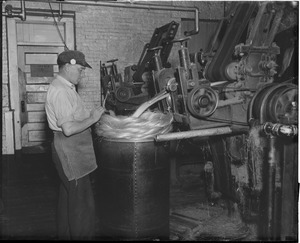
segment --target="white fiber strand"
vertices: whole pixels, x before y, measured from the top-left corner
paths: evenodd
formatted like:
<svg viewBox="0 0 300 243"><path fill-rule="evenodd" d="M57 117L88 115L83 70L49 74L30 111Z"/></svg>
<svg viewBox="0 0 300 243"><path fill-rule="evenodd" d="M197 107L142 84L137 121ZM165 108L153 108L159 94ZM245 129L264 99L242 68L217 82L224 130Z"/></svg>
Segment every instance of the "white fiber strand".
<svg viewBox="0 0 300 243"><path fill-rule="evenodd" d="M163 134L170 132L172 129L173 116L170 114L166 114L159 112L154 112L146 111L139 117L114 116L110 115L103 115L97 123L95 127L95 131L97 135L105 138L126 139L134 140L137 139L145 139L154 138L156 135Z"/></svg>

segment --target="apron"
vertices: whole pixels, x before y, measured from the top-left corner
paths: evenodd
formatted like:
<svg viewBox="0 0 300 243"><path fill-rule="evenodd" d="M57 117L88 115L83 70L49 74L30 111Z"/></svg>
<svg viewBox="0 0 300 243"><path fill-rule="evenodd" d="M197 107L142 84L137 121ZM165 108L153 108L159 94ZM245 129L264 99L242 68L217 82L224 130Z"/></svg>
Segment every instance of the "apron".
<svg viewBox="0 0 300 243"><path fill-rule="evenodd" d="M97 167L95 155L91 133L91 129L87 129L82 132L68 137L61 132L54 132L54 137L53 144L54 142L54 147L60 159L65 174L69 181L74 179L78 179L94 171Z"/></svg>

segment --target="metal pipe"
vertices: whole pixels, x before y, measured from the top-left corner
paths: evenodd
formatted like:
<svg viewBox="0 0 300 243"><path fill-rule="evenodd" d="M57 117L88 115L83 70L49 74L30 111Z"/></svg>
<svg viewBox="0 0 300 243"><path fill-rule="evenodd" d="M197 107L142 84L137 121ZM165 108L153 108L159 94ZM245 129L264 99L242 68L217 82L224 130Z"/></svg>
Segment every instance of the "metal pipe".
<svg viewBox="0 0 300 243"><path fill-rule="evenodd" d="M199 10L196 6L195 8L195 29L191 31L185 31L184 34L186 36L196 35L199 31Z"/></svg>
<svg viewBox="0 0 300 243"><path fill-rule="evenodd" d="M230 127L228 126L226 127L212 128L199 130L195 130L179 132L165 134L157 135L155 138L156 141L164 141L177 140L190 138L195 137L204 137L220 135L229 134L233 133L233 129Z"/></svg>
<svg viewBox="0 0 300 243"><path fill-rule="evenodd" d="M2 16L10 17L10 18L14 17L18 17L19 18L23 21L27 20L26 19L25 2L25 0L20 0L21 8L21 12L18 12L14 11L12 7L11 8L10 13L6 12L8 11L2 12ZM10 5L5 5L8 6L12 6Z"/></svg>
<svg viewBox="0 0 300 243"><path fill-rule="evenodd" d="M271 135L279 137L293 137L297 135L298 135L298 127L295 125L288 125L276 123L276 124L270 122L266 122L266 123L261 125L261 129L265 132L266 135Z"/></svg>
<svg viewBox="0 0 300 243"><path fill-rule="evenodd" d="M62 4L60 1L59 5L59 9L58 20L60 21L62 19L63 13Z"/></svg>
<svg viewBox="0 0 300 243"><path fill-rule="evenodd" d="M92 1L84 1L66 0L62 2L58 2L53 0L50 0L46 2L47 3L71 4L80 5L101 6L106 7L110 7L131 8L140 9L155 10L159 10L178 11L191 12L195 12L195 29L191 31L186 31L184 34L188 36L197 34L199 31L199 9L196 7L181 7L165 5L149 4L133 3L125 2L127 3L114 2ZM32 0L25 0L28 2L40 2L45 3L45 2L46 1ZM24 0L21 1L24 2ZM25 6L24 9L25 11Z"/></svg>
<svg viewBox="0 0 300 243"><path fill-rule="evenodd" d="M274 208L274 194L275 186L276 158L276 148L275 150L276 137L274 136L270 136L269 139L269 144L268 165L268 175L267 196L267 222L266 233L267 239L271 239L273 238L274 230Z"/></svg>
<svg viewBox="0 0 300 243"><path fill-rule="evenodd" d="M266 188L265 200L267 208L267 210L264 215L266 219L266 231L265 233L268 240L275 240L279 238L280 232L278 225L280 206L281 180L282 182L281 174L281 170L279 161L280 157L279 151L276 147L276 142L278 137L281 136L291 137L297 135L298 130L296 125L292 125L274 124L267 122L264 124L259 126L260 130L264 132L268 137L269 146L268 157L267 172L268 178Z"/></svg>
<svg viewBox="0 0 300 243"><path fill-rule="evenodd" d="M70 4L87 5L98 6L117 7L130 8L143 9L154 10L152 9L159 10L182 11L192 12L196 9L199 10L195 7L191 8L192 7L180 7L167 5L149 4L136 3L126 2L107 2L99 1L95 2L91 1L82 1L70 0L66 0L61 3L66 4ZM57 1L50 0L49 2L57 3ZM27 0L30 1L36 2L38 1L31 0Z"/></svg>

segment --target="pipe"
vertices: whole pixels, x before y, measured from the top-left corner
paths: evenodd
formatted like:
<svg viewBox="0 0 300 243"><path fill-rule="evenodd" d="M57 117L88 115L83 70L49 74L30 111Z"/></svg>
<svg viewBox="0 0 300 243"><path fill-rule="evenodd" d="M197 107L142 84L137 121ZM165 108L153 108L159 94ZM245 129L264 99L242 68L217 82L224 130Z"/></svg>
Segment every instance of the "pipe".
<svg viewBox="0 0 300 243"><path fill-rule="evenodd" d="M23 21L27 20L26 19L25 2L25 0L21 0L20 2L21 6L21 12L17 12L13 10L13 8L10 4L6 5L5 10L7 11L3 12L2 11L2 15L10 18L14 17L18 17L19 18Z"/></svg>
<svg viewBox="0 0 300 243"><path fill-rule="evenodd" d="M66 0L62 2L58 2L53 0L50 0L46 2L48 3L71 4L97 6L110 7L131 8L139 9L156 10L180 11L191 12L195 12L195 29L191 31L187 31L184 33L186 36L193 35L197 34L199 31L199 9L196 7L182 7L163 5L152 4L130 3L109 2L97 1L84 1ZM27 2L40 2L45 3L45 1L33 0L27 0ZM25 7L24 5L24 9L25 11ZM24 2L24 0L21 1Z"/></svg>
<svg viewBox="0 0 300 243"><path fill-rule="evenodd" d="M276 123L276 124L269 122L264 123L266 124L261 125L261 129L265 132L266 135L271 135L279 137L293 137L297 135L298 135L298 127L295 125L288 125Z"/></svg>
<svg viewBox="0 0 300 243"><path fill-rule="evenodd" d="M185 31L184 34L186 36L196 35L199 31L199 10L196 6L195 8L195 29L191 31Z"/></svg>
<svg viewBox="0 0 300 243"><path fill-rule="evenodd" d="M179 132L157 135L155 138L156 141L162 141L177 140L195 137L206 137L210 136L219 135L230 134L234 132L234 130L230 127L226 127L212 128L200 130L195 130Z"/></svg>
<svg viewBox="0 0 300 243"><path fill-rule="evenodd" d="M269 142L268 172L267 197L267 224L266 233L267 239L271 240L275 240L279 238L280 234L280 230L278 227L278 220L280 220L279 213L281 209L280 206L281 182L281 170L279 160L279 152L276 148L276 141L277 137L292 137L298 135L298 129L296 125L275 124L267 122L261 126L261 131L262 129L267 136L268 134Z"/></svg>
<svg viewBox="0 0 300 243"><path fill-rule="evenodd" d="M275 182L276 162L277 159L275 145L276 141L276 137L274 136L270 136L269 139L269 143L270 149L269 147L268 162L268 175L267 196L267 216L266 214L267 221L266 236L269 240L273 239L275 222L274 221L274 203L275 195L274 197L275 189Z"/></svg>
<svg viewBox="0 0 300 243"><path fill-rule="evenodd" d="M60 1L59 6L59 11L58 16L58 20L59 22L62 18L63 14L62 4Z"/></svg>
<svg viewBox="0 0 300 243"><path fill-rule="evenodd" d="M268 178L266 188L266 202L267 210L265 214L266 222L266 232L265 232L267 240L277 240L280 235L280 230L278 227L278 220L280 220L279 213L281 209L280 203L281 197L281 180L282 182L281 174L281 170L279 161L280 157L279 151L276 147L277 138L281 136L292 137L298 134L298 129L296 125L275 124L268 122L264 124L259 126L261 131L263 131L268 137L269 146L267 170L268 170Z"/></svg>
<svg viewBox="0 0 300 243"><path fill-rule="evenodd" d="M123 2L122 3L118 2L107 2L99 1L95 2L91 1L82 1L70 0L66 0L61 3L66 4L70 4L87 5L98 6L117 7L129 8L144 9L153 10L153 9L157 10L161 10L180 11L184 11L191 12L199 9L196 7L193 8L189 7L179 7L166 5L150 4L135 3ZM54 2L57 3L56 1L50 0L50 2ZM31 0L28 1L32 1L36 2L37 1Z"/></svg>

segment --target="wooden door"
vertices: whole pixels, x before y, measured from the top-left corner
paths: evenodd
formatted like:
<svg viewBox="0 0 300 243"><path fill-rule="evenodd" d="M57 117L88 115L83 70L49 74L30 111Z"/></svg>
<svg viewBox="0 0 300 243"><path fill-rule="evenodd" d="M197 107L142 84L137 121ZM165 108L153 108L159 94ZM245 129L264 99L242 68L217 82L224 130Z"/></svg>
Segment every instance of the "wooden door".
<svg viewBox="0 0 300 243"><path fill-rule="evenodd" d="M55 25L51 19L43 19L35 16L29 17L27 21L16 21L17 57L18 75L18 90L19 110L21 137L21 142L22 152L27 153L37 153L44 152L50 149L50 143L52 139L52 131L49 129L45 111L45 101L46 95L50 82L58 71L57 58L59 53L65 50L65 45L70 49L74 49L74 26L72 18L65 18Z"/></svg>
<svg viewBox="0 0 300 243"><path fill-rule="evenodd" d="M49 85L54 76L58 71L58 66L56 62L58 54L64 50L64 47L42 46L18 46L18 66L19 76L20 98L21 114L20 114L22 137L22 148L39 146L43 147L48 146L52 138L52 134L48 126L45 110L45 104L46 93Z"/></svg>

